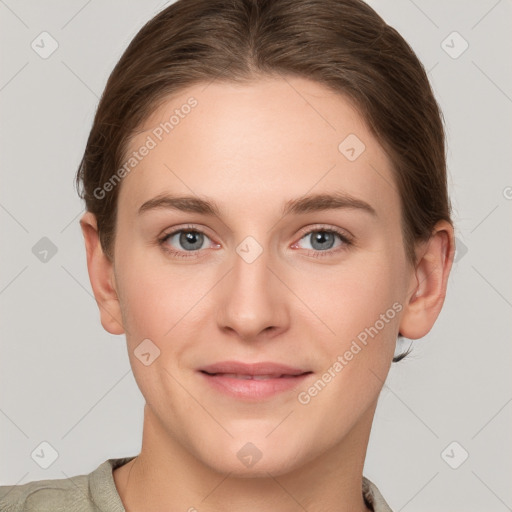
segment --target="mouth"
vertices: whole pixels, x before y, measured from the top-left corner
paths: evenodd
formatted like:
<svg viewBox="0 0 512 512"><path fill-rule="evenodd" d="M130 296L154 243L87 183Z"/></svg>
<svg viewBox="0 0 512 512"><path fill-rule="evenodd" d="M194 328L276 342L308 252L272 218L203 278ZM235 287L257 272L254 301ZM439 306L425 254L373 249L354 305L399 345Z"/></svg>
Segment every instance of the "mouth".
<svg viewBox="0 0 512 512"><path fill-rule="evenodd" d="M257 377L263 377L276 378L301 375L309 371L305 369L273 362L266 362L248 363L237 361L223 361L199 368L200 371L212 375L217 375L222 374L227 375Z"/></svg>
<svg viewBox="0 0 512 512"><path fill-rule="evenodd" d="M220 376L228 378L247 380L266 380L284 378L295 378L313 372L306 372L298 374L280 374L258 375L245 374L225 373L211 373L201 370L201 372L207 375L212 376Z"/></svg>
<svg viewBox="0 0 512 512"><path fill-rule="evenodd" d="M257 363L249 364L237 362L224 362L204 367L198 370L204 380L216 391L241 400L252 401L257 401L270 398L287 391L291 391L302 383L313 372L276 363Z"/></svg>

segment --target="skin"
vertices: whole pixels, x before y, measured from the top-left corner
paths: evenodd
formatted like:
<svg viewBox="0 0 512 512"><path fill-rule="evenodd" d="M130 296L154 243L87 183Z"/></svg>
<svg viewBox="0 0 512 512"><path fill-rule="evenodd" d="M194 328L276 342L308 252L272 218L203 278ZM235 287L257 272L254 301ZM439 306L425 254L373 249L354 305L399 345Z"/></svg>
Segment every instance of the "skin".
<svg viewBox="0 0 512 512"><path fill-rule="evenodd" d="M438 223L430 240L417 246L418 264L407 264L400 225L400 203L388 157L348 99L307 78L260 78L249 84L216 83L196 85L171 98L150 116L130 144L130 152L140 147L153 129L193 96L199 103L121 182L113 263L105 256L99 242L95 217L87 211L80 220L87 251L88 271L104 328L111 334L125 334L133 373L145 400L142 452L131 462L114 471L114 480L126 510L258 511L271 509L282 511L367 511L361 492L363 466L377 400L390 367L399 330L407 339L418 339L429 333L442 307L454 253L453 227L445 221ZM205 384L196 369L223 360L279 362L314 372L299 388L251 404L222 394ZM301 404L296 397L316 382L364 329L372 326L396 302L403 307L308 404ZM350 208L285 215L280 212L284 202L310 194L344 191L372 205L377 215ZM216 200L221 213L218 217L163 208L138 215L140 205L163 192ZM175 235L165 245L190 257L171 256L156 239L188 224L206 233L202 247L194 252ZM347 246L334 234L333 245L317 246L308 231L335 228L354 236L354 245ZM348 134L355 134L367 147L355 161L349 161L337 148ZM161 354L147 367L133 353L143 339L151 339ZM262 255L249 264L235 250L248 235L261 245ZM251 468L242 464L236 453L249 441L263 454Z"/></svg>

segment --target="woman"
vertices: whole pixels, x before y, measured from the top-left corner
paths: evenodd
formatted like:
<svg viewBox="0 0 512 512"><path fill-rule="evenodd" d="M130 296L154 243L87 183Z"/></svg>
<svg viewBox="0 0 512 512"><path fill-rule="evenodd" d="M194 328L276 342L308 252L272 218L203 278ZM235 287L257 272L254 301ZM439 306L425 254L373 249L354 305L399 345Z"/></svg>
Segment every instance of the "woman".
<svg viewBox="0 0 512 512"><path fill-rule="evenodd" d="M142 448L139 455L106 461L92 473L61 480L48 480L0 489L0 508L17 505L16 510L168 510L391 511L376 485L361 474L378 397L394 357L397 338L420 339L430 331L442 308L454 253L454 239L447 188L442 117L422 65L402 37L361 0L179 0L146 24L132 41L109 78L94 121L77 177L87 210L80 221L86 244L88 271L104 328L111 334L125 334L132 369L145 401Z"/></svg>

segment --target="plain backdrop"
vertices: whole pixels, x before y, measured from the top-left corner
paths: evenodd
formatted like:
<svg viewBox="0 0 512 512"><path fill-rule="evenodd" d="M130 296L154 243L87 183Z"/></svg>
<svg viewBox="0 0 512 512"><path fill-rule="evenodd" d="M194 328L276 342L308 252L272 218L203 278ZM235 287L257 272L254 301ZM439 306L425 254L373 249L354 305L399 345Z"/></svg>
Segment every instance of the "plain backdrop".
<svg viewBox="0 0 512 512"><path fill-rule="evenodd" d="M166 5L162 1L124 0L52 0L44 1L0 0L1 104L0 160L1 172L0 203L1 248L0 255L0 485L89 473L106 459L137 454L141 448L143 400L131 372L124 336L112 336L102 329L87 274L84 245L78 221L83 209L73 182L99 98L111 70L138 29ZM393 365L381 395L370 440L364 474L376 483L394 511L499 512L512 509L512 386L511 382L512 240L510 229L512 208L512 68L511 63L512 1L374 0L369 3L406 38L424 64L446 119L449 181L457 239L457 252L443 311L430 334L413 343L413 351L404 362ZM47 469L41 468L33 454L43 447L59 456ZM53 48L57 49L45 59L40 54Z"/></svg>

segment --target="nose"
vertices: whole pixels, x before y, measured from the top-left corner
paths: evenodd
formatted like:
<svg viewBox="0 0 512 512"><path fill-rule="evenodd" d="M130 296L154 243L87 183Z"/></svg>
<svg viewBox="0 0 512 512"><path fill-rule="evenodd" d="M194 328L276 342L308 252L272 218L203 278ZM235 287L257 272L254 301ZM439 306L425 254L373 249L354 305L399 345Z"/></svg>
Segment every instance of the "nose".
<svg viewBox="0 0 512 512"><path fill-rule="evenodd" d="M246 257L243 251L234 254L232 269L222 281L222 285L218 291L217 325L222 331L245 341L254 342L260 339L268 339L276 336L288 329L290 317L288 306L290 300L287 296L287 289L276 275L276 270L273 265L268 250L264 250L254 261Z"/></svg>

